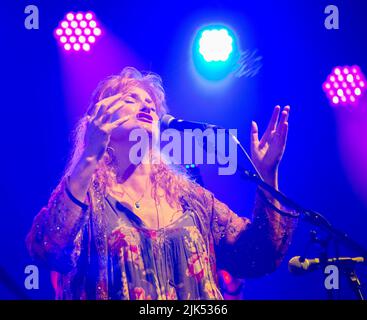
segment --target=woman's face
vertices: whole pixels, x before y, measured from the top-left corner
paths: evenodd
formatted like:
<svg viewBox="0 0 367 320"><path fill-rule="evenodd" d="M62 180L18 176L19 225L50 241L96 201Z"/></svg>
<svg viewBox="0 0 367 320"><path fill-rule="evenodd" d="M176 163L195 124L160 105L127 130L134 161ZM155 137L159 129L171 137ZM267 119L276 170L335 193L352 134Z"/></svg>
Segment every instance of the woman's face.
<svg viewBox="0 0 367 320"><path fill-rule="evenodd" d="M154 135L158 134L158 124L159 118L154 101L146 91L139 87L133 87L123 97L124 106L116 112L111 120L111 122L123 117L130 115L130 119L111 132L111 139L116 141L126 139L128 139L129 133L134 129L145 129L149 135Z"/></svg>

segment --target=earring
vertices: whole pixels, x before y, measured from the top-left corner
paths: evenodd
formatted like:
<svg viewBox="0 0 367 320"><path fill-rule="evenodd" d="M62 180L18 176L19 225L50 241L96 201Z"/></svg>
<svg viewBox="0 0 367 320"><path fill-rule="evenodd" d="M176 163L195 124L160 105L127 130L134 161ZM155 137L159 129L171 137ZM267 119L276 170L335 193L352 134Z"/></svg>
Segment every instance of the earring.
<svg viewBox="0 0 367 320"><path fill-rule="evenodd" d="M107 159L106 157L105 163L110 166L111 164L112 166L115 162L115 152L113 148L109 146L106 149Z"/></svg>

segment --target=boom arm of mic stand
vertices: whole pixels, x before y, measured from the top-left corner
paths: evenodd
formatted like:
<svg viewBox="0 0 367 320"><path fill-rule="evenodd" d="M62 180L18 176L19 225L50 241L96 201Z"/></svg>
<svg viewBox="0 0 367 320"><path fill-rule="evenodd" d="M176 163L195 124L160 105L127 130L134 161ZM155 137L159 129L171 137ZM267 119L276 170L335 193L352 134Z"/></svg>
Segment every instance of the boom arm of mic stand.
<svg viewBox="0 0 367 320"><path fill-rule="evenodd" d="M264 181L256 167L251 158L236 136L227 131L229 135L233 140L240 148L245 156L246 160L250 163L253 169L256 173L252 172L248 170L243 170L242 172L244 176L266 191L273 196L273 198L277 200L285 206L289 208L293 208L297 212L308 222L314 225L322 228L327 231L334 236L342 241L347 245L355 250L359 252L366 258L367 256L367 250L349 237L346 233L338 230L333 227L326 218L316 211L310 210L304 208Z"/></svg>

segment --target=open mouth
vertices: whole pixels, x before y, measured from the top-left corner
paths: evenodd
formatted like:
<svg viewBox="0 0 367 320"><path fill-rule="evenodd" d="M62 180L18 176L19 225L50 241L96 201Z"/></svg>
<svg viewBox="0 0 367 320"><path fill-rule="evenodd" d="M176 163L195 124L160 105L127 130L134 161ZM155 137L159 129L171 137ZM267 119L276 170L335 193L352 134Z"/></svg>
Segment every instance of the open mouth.
<svg viewBox="0 0 367 320"><path fill-rule="evenodd" d="M141 112L137 114L136 117L139 121L147 122L148 123L152 123L153 121L153 120L152 116L146 113L142 112Z"/></svg>

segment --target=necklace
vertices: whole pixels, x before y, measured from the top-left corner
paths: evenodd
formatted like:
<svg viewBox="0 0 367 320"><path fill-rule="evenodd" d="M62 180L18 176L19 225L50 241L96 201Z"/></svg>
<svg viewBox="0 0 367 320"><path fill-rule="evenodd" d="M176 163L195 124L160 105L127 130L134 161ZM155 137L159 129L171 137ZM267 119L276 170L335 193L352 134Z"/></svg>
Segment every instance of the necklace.
<svg viewBox="0 0 367 320"><path fill-rule="evenodd" d="M139 210L141 207L141 200L144 198L145 194L146 191L148 187L148 183L149 179L147 179L145 185L144 191L138 200L136 200L132 197L130 195L124 188L123 190L124 194L125 192L126 194L134 204L135 209Z"/></svg>
<svg viewBox="0 0 367 320"><path fill-rule="evenodd" d="M139 199L138 200L132 199L134 198L130 196L128 192L124 189L124 193L131 199L134 204L135 209L140 209L141 207L141 201L143 198L145 194L145 190Z"/></svg>

